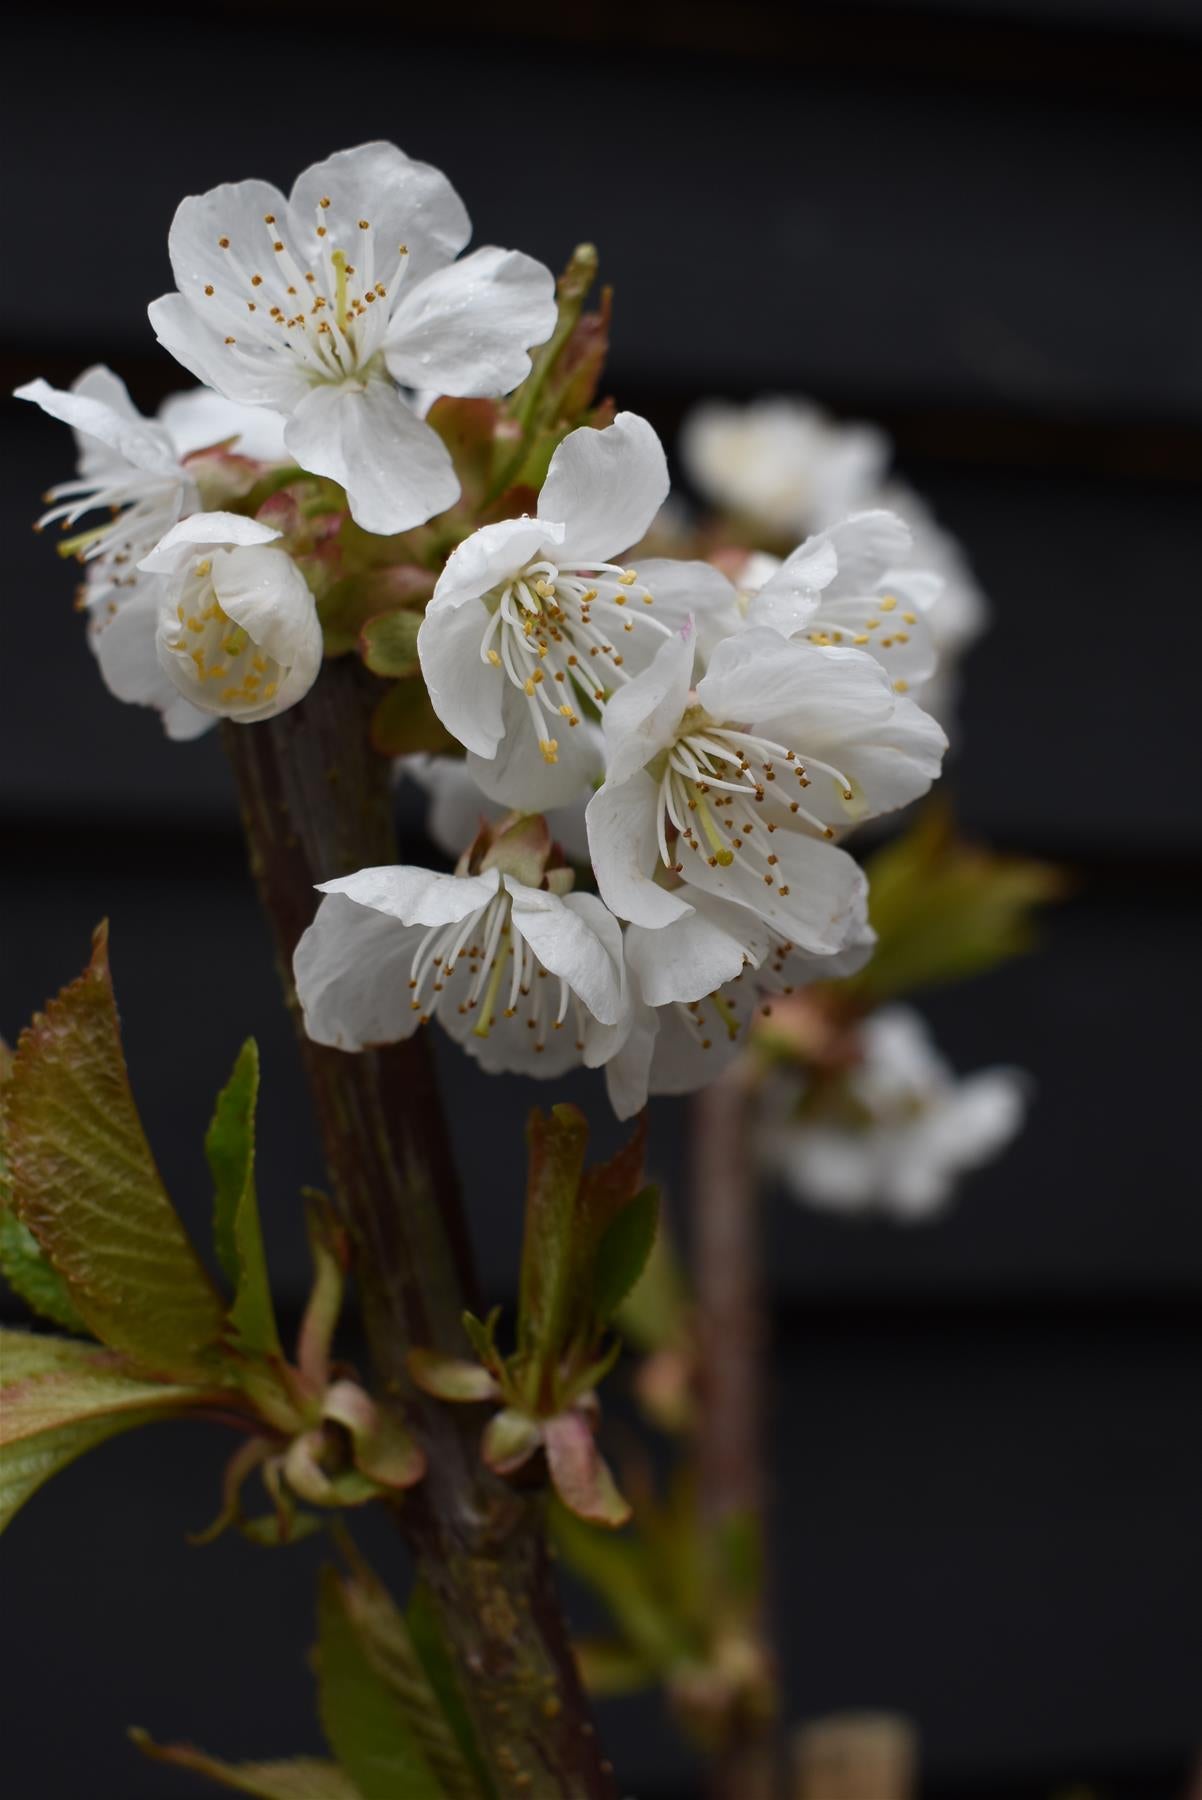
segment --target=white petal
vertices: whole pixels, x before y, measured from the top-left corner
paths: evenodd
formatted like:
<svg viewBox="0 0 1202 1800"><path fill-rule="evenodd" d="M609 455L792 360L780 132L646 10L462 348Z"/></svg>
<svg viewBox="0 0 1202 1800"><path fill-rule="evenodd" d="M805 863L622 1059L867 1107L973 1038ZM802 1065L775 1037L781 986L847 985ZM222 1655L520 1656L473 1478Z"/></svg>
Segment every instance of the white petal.
<svg viewBox="0 0 1202 1800"><path fill-rule="evenodd" d="M966 1169L985 1163L998 1154L1020 1130L1026 1111L1028 1083L1017 1071L993 1068L958 1081L943 1104L933 1109L925 1131L929 1149L949 1166Z"/></svg>
<svg viewBox="0 0 1202 1800"><path fill-rule="evenodd" d="M586 821L591 858L602 900L619 917L653 928L667 925L691 911L687 899L658 885L652 877L660 862L656 831L657 784L641 769L621 785L607 782L588 804Z"/></svg>
<svg viewBox="0 0 1202 1800"><path fill-rule="evenodd" d="M277 540L281 535L279 531L261 522L239 514L220 511L193 514L173 526L138 566L146 572L171 573L183 567L199 546L262 546Z"/></svg>
<svg viewBox="0 0 1202 1800"><path fill-rule="evenodd" d="M34 403L51 416L72 426L77 431L103 444L133 468L159 476L183 478L170 441L161 426L84 392L58 390L39 378L14 389L14 396Z"/></svg>
<svg viewBox="0 0 1202 1800"><path fill-rule="evenodd" d="M323 898L314 920L299 940L292 965L307 1034L315 1041L351 1052L408 1038L418 1026L420 1014L412 1008L409 984L411 962L423 934L419 928L407 929L385 914L356 904L339 893Z"/></svg>
<svg viewBox="0 0 1202 1800"><path fill-rule="evenodd" d="M697 651L704 662L721 639L742 628L737 592L725 575L708 562L667 558L652 558L639 560L638 579L632 591L632 601L646 592L653 596L652 618L678 632L691 617L695 625ZM648 639L653 646L658 641L651 632L636 632L631 639L632 646ZM634 660L627 652L628 665Z"/></svg>
<svg viewBox="0 0 1202 1800"><path fill-rule="evenodd" d="M745 1042L742 1030L732 1035L721 1010L710 1000L702 1004L701 1015L708 1029L700 1030L695 1016L675 1005L661 1008L656 1015L659 1027L649 1078L650 1093L676 1095L693 1092L709 1084L743 1051ZM730 991L721 997L724 1010L730 1007Z"/></svg>
<svg viewBox="0 0 1202 1800"><path fill-rule="evenodd" d="M467 209L447 177L431 165L412 159L391 143L378 141L336 153L302 173L294 184L289 203L292 219L311 258L317 251L316 227L320 219L342 243L354 242L361 217L369 220L372 232L375 277L391 287L401 244L406 246L402 276L407 287L453 260L469 239L471 228ZM322 198L330 201L329 209L319 208Z"/></svg>
<svg viewBox="0 0 1202 1800"><path fill-rule="evenodd" d="M837 572L828 589L829 597L874 593L882 575L889 565L907 560L913 541L909 526L894 513L882 508L854 514L830 527L811 543L826 543L835 550L838 565Z"/></svg>
<svg viewBox="0 0 1202 1800"><path fill-rule="evenodd" d="M854 782L857 792L853 810L855 819L873 816L902 807L926 793L939 774L948 742L945 732L934 718L908 699L897 697L890 720L865 730L838 748L838 767ZM804 798L815 814L836 826L848 823L850 814L841 811L837 786L815 783Z"/></svg>
<svg viewBox="0 0 1202 1800"><path fill-rule="evenodd" d="M519 572L528 563L548 555L555 557L562 538L562 527L524 516L495 522L481 527L455 547L447 559L436 585L427 615L441 607L461 605L469 599L478 599Z"/></svg>
<svg viewBox="0 0 1202 1800"><path fill-rule="evenodd" d="M91 640L105 685L120 701L155 707L161 712L165 731L170 738L181 741L197 737L214 725L214 716L193 706L176 688L161 667L155 645L160 607L159 583L153 580L148 590L127 601Z"/></svg>
<svg viewBox="0 0 1202 1800"><path fill-rule="evenodd" d="M395 379L412 388L435 388L441 393L459 396L491 396L508 394L524 380L530 369L529 348L543 343L553 332L557 316L554 279L544 266L520 252L486 247L412 285L408 281L388 325L384 355Z"/></svg>
<svg viewBox="0 0 1202 1800"><path fill-rule="evenodd" d="M694 661L695 637L690 620L682 630L665 640L648 667L624 686L617 689L606 706L603 722L607 757L607 781L618 785L649 763L674 740L688 701Z"/></svg>
<svg viewBox="0 0 1202 1800"><path fill-rule="evenodd" d="M668 494L670 484L664 450L653 428L637 414L622 412L604 429L582 427L569 434L553 455L539 501L538 517L564 523L563 563L584 568L613 559L644 536Z"/></svg>
<svg viewBox="0 0 1202 1800"><path fill-rule="evenodd" d="M229 400L205 386L169 395L159 409L158 418L170 437L178 458L235 438L234 448L239 454L259 460L276 462L286 460L287 454L284 443L285 417L268 408L247 406Z"/></svg>
<svg viewBox="0 0 1202 1800"><path fill-rule="evenodd" d="M498 671L492 671L501 687L502 734L490 759L469 752L468 765L473 778L490 798L524 811L546 811L569 806L587 797L598 784L603 774L598 736L581 724L574 727L547 714L547 730L557 745L556 761L548 762L540 749L524 696Z"/></svg>
<svg viewBox="0 0 1202 1800"><path fill-rule="evenodd" d="M881 612L880 597L822 599L811 628L829 637L841 634L843 643L857 647L878 661L894 685L901 683L903 689L917 686L932 676L938 660L929 621L923 612L899 605L901 594L896 591L883 597L892 599L895 610Z"/></svg>
<svg viewBox="0 0 1202 1800"><path fill-rule="evenodd" d="M504 672L480 657L481 644L488 616L480 601L468 597L465 604L431 602L418 632L418 655L432 708L448 731L470 750L485 758L493 757L505 731L502 703L507 680Z"/></svg>
<svg viewBox="0 0 1202 1800"><path fill-rule="evenodd" d="M621 1045L605 1065L607 1090L610 1103L618 1119L623 1121L637 1115L647 1104L651 1069L660 1027L660 1014L637 1000L634 1004L632 1021Z"/></svg>
<svg viewBox="0 0 1202 1800"><path fill-rule="evenodd" d="M553 975L563 978L602 1025L615 1025L622 1011L622 939L619 925L594 896L569 894L563 900L552 894L525 887L508 875L503 881L512 898L512 921L515 930L529 943L540 963Z"/></svg>
<svg viewBox="0 0 1202 1800"><path fill-rule="evenodd" d="M225 328L208 324L185 296L173 292L154 300L148 308L148 316L157 339L190 374L235 402L274 407L286 413L309 389L298 364L282 346L277 350L254 342L227 344Z"/></svg>
<svg viewBox="0 0 1202 1800"><path fill-rule="evenodd" d="M483 907L497 893L500 877L495 869L474 877L444 874L417 866L374 866L318 885L321 893L345 895L359 906L383 913L406 925L434 926L452 923Z"/></svg>
<svg viewBox="0 0 1202 1800"><path fill-rule="evenodd" d="M797 640L786 641L771 630L752 628L719 644L698 687L698 700L716 721L746 721L769 733L779 730L787 748L807 748L816 754L820 745L837 744L891 717L896 703L888 681L876 661L858 651L820 648Z"/></svg>
<svg viewBox="0 0 1202 1800"><path fill-rule="evenodd" d="M673 1002L697 1002L739 976L747 962L758 967L771 948L771 933L759 917L747 909L698 891L694 896L695 910L655 931L631 924L626 931L626 963L637 981L644 1002L657 1008Z"/></svg>
<svg viewBox="0 0 1202 1800"><path fill-rule="evenodd" d="M865 876L853 858L836 846L792 831L780 830L773 836L772 847L779 860L774 869L776 884L766 884L754 869L737 861L725 868L710 865L705 854L683 852L686 895L694 885L717 897L751 909L781 937L810 953L823 954L842 951L863 915Z"/></svg>
<svg viewBox="0 0 1202 1800"><path fill-rule="evenodd" d="M351 515L364 530L384 535L407 531L453 506L461 491L449 452L435 431L417 419L388 379L372 378L363 386L314 387L293 411L284 435L289 450L305 470L337 480L346 489Z"/></svg>
<svg viewBox="0 0 1202 1800"><path fill-rule="evenodd" d="M267 213L283 217L287 207L283 194L270 183L254 179L219 185L201 195L188 196L178 204L169 232L168 249L178 292L194 304L203 319L205 302L226 302L235 295L243 304L247 296L242 292L242 268L247 282L261 260L270 258L273 232L264 220Z"/></svg>
<svg viewBox="0 0 1202 1800"><path fill-rule="evenodd" d="M397 760L397 770L422 789L429 801L425 824L426 833L444 854L455 860L472 841L483 820L496 820L506 809L485 797L463 760L457 756L416 753Z"/></svg>
<svg viewBox="0 0 1202 1800"><path fill-rule="evenodd" d="M286 552L273 546L252 544L216 551L213 556L213 585L222 610L269 655L288 669L302 662L315 675L322 656L322 637L314 599L299 569Z"/></svg>

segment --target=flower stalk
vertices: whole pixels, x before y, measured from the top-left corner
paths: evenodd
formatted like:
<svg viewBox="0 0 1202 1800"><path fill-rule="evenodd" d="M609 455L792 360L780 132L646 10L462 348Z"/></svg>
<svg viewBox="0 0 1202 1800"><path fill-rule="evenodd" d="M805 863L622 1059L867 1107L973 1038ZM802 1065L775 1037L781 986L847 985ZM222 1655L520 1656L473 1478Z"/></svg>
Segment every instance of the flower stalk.
<svg viewBox="0 0 1202 1800"><path fill-rule="evenodd" d="M760 1243L760 1219L752 1145L752 1071L741 1058L694 1100L692 1199L694 1234L693 1282L698 1315L706 1324L697 1337L698 1407L696 1437L699 1500L705 1528L714 1543L728 1545L738 1536L762 1546L766 1514L765 1439L766 1309ZM717 1631L716 1661L725 1715L711 1734L716 1747L710 1770L709 1800L772 1800L778 1789L774 1732L777 1707L776 1678L761 1554L740 1558L745 1574Z"/></svg>
<svg viewBox="0 0 1202 1800"><path fill-rule="evenodd" d="M291 953L313 914L315 882L396 859L387 763L370 749L366 726L379 686L351 658L331 661L304 702L252 730L226 725L226 747L238 781L250 858L298 1034L335 1195L350 1229L371 1350L383 1392L403 1401L407 1423L428 1457L428 1476L394 1511L452 1652L481 1752L500 1794L614 1800L617 1792L581 1688L551 1580L538 1495L518 1494L489 1471L479 1457L478 1422L415 1389L405 1362L412 1345L461 1352L463 1309L478 1306L468 1238L427 1040L420 1035L385 1049L351 1056L315 1043L304 1035L291 981Z"/></svg>

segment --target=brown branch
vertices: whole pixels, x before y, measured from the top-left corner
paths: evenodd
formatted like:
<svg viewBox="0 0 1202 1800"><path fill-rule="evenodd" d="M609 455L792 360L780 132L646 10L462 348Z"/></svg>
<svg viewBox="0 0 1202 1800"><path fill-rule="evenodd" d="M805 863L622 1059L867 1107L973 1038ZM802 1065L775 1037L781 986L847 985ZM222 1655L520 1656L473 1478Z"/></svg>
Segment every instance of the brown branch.
<svg viewBox="0 0 1202 1800"><path fill-rule="evenodd" d="M381 1388L399 1403L428 1456L428 1474L395 1511L438 1612L482 1750L500 1794L551 1800L616 1800L617 1788L599 1745L554 1592L538 1496L521 1496L487 1470L478 1456L479 1417L421 1395L407 1378L406 1353L415 1344L463 1353L462 1311L477 1301L470 1248L439 1094L424 1033L386 1050L349 1056L311 1043L300 1028L300 1044L335 1194L350 1227L368 1335ZM396 859L388 765L367 743L367 717L380 689L353 658L329 662L304 702L267 723L224 727L226 747L237 778L252 869L270 925L288 1002L301 1028L291 977L292 950L315 910L314 882Z"/></svg>
<svg viewBox="0 0 1202 1800"><path fill-rule="evenodd" d="M750 1133L752 1104L746 1069L738 1063L697 1096L693 1104L693 1280L697 1306L698 1405L697 1442L699 1501L711 1543L719 1547L732 1531L752 1531L762 1544L765 1526L765 1364L767 1312L763 1288L759 1213ZM757 1594L732 1596L729 1618L718 1622L717 1675L726 1680L726 1716L717 1726L718 1747L710 1769L710 1800L770 1800L776 1791L776 1751L772 1733L775 1708L775 1676L763 1584Z"/></svg>

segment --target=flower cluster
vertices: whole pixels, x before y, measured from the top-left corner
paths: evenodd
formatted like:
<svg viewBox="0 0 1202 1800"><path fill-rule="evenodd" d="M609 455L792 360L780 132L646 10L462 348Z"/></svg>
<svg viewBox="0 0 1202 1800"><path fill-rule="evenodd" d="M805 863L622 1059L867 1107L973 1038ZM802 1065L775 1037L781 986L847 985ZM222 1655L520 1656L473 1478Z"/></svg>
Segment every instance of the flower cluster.
<svg viewBox="0 0 1202 1800"><path fill-rule="evenodd" d="M697 1088L742 1050L752 1020L772 996L854 975L873 953L865 874L843 843L852 829L916 801L938 776L947 740L935 716L950 654L978 628L981 604L956 552L909 493L887 482L885 439L792 402L699 409L683 435L687 472L727 516L720 539L697 532L680 556L643 553L664 537L670 474L661 441L645 418L593 404L604 318L583 319L572 267L559 284L530 256L489 246L461 256L471 230L462 200L439 172L379 142L335 155L301 175L288 196L260 180L223 185L179 205L168 239L176 289L148 309L157 338L204 385L144 419L108 369L89 369L67 393L34 380L18 392L76 430L79 476L51 492L42 525L59 523L84 572L82 602L102 675L118 698L158 708L170 737L194 737L219 718L254 725L301 701L329 656L356 650L430 721L426 736L378 734L381 751L421 749L401 765L431 796L430 831L455 864L451 874L415 866L333 871L294 963L308 1033L349 1053L401 1039L434 1019L486 1069L547 1075L602 1066L617 1114L634 1115L652 1094Z"/></svg>

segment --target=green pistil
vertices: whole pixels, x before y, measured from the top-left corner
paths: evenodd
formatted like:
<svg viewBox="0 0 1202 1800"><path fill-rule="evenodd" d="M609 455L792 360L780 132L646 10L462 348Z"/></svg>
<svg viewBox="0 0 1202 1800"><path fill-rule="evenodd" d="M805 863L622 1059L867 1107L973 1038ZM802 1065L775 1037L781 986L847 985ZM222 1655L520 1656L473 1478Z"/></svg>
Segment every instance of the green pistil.
<svg viewBox="0 0 1202 1800"><path fill-rule="evenodd" d="M702 828L719 865L725 867L730 866L734 859L732 850L724 843L705 797L694 782L693 787L696 803L696 809Z"/></svg>
<svg viewBox="0 0 1202 1800"><path fill-rule="evenodd" d="M504 967L512 951L509 941L508 926L504 934L504 950L495 957L485 994L481 1016L473 1028L473 1035L483 1039L489 1036Z"/></svg>

